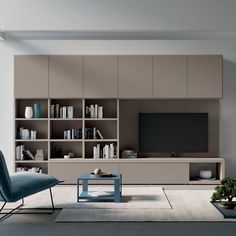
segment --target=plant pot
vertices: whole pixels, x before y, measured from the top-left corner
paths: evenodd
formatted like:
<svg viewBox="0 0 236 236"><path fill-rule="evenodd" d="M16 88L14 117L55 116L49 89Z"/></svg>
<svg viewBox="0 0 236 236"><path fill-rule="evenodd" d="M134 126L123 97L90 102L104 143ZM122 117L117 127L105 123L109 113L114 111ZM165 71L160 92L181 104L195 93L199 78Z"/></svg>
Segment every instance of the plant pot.
<svg viewBox="0 0 236 236"><path fill-rule="evenodd" d="M236 208L236 202L222 202L218 205L221 207L225 209L232 209Z"/></svg>

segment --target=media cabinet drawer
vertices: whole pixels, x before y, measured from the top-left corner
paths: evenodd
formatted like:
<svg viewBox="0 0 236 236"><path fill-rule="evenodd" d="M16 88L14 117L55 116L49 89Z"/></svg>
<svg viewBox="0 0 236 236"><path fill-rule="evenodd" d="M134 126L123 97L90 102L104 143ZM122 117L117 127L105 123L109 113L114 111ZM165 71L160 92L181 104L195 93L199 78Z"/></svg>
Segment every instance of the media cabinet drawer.
<svg viewBox="0 0 236 236"><path fill-rule="evenodd" d="M124 163L120 162L119 165L119 172L122 173L123 179L123 184L187 184L189 181L189 163L157 163L153 162L149 163Z"/></svg>
<svg viewBox="0 0 236 236"><path fill-rule="evenodd" d="M61 180L62 180L66 181L63 183L68 184L76 184L77 182L78 177L83 173L88 173L92 172L95 168L99 168L103 170L102 171L110 173L118 172L118 163L105 163L97 162L89 163L75 162L71 163L59 162L50 162L49 165L49 175L53 176ZM103 183L110 183L112 182L105 181ZM96 181L90 182L92 183L96 183L96 182ZM97 182L97 183L101 183L101 182Z"/></svg>

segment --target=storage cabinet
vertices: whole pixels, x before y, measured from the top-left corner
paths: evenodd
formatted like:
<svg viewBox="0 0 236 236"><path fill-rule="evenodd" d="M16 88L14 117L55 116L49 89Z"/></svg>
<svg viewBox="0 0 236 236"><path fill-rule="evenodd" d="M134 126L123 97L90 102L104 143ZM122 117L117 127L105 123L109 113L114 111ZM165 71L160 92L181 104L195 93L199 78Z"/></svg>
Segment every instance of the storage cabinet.
<svg viewBox="0 0 236 236"><path fill-rule="evenodd" d="M48 56L42 55L16 55L14 62L14 93L16 98L48 98Z"/></svg>
<svg viewBox="0 0 236 236"><path fill-rule="evenodd" d="M187 98L187 56L169 55L161 55L159 56L154 56L153 59L153 98Z"/></svg>
<svg viewBox="0 0 236 236"><path fill-rule="evenodd" d="M187 163L164 163L152 162L145 162L119 162L119 171L123 176L123 182L126 184L181 184L187 184L189 181L189 167Z"/></svg>
<svg viewBox="0 0 236 236"><path fill-rule="evenodd" d="M97 161L89 162L77 162L69 163L69 161L65 162L50 162L49 165L49 171L50 175L54 176L60 180L64 180L66 184L76 184L77 182L78 177L83 173L88 173L92 172L95 168L99 168L108 173L117 173L118 171L118 163L114 161L112 162L101 162L103 161L95 162ZM110 183L112 182L105 181L102 183ZM93 181L94 184L97 181ZM97 182L100 183L101 185L101 182Z"/></svg>
<svg viewBox="0 0 236 236"><path fill-rule="evenodd" d="M118 56L109 56L105 55L103 56L84 56L84 96L87 98L118 98Z"/></svg>
<svg viewBox="0 0 236 236"><path fill-rule="evenodd" d="M122 98L152 98L152 56L139 56L141 55L136 56L132 56L126 55L128 56L119 56L119 97Z"/></svg>
<svg viewBox="0 0 236 236"><path fill-rule="evenodd" d="M83 96L83 56L73 55L54 55L49 57L49 94L50 98L82 98Z"/></svg>
<svg viewBox="0 0 236 236"><path fill-rule="evenodd" d="M222 56L216 55L193 55L188 57L188 98L222 98Z"/></svg>

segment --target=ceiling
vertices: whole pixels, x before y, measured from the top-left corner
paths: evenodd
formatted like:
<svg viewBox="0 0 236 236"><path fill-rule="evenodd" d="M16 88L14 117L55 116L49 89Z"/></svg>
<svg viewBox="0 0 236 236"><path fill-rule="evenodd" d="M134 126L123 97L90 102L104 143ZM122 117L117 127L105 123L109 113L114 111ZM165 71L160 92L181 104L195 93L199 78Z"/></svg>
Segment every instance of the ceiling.
<svg viewBox="0 0 236 236"><path fill-rule="evenodd" d="M0 0L0 29L5 32L8 37L24 39L128 39L197 39L220 38L236 38L236 0L134 0L33 0Z"/></svg>

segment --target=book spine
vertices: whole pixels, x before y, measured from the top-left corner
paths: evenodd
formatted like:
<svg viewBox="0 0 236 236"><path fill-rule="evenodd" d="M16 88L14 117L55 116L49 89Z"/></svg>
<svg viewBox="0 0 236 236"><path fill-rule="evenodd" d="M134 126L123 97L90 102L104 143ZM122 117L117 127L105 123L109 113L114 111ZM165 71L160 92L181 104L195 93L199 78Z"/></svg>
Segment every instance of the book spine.
<svg viewBox="0 0 236 236"><path fill-rule="evenodd" d="M63 118L63 108L61 108L59 109L60 113L59 118Z"/></svg>
<svg viewBox="0 0 236 236"><path fill-rule="evenodd" d="M96 153L98 159L99 157L100 159L100 143L99 145L98 143L96 148L97 154Z"/></svg>
<svg viewBox="0 0 236 236"><path fill-rule="evenodd" d="M97 149L95 145L93 148L93 158L96 159L97 159Z"/></svg>
<svg viewBox="0 0 236 236"><path fill-rule="evenodd" d="M97 134L96 127L93 127L93 139L96 139L97 137L96 132Z"/></svg>
<svg viewBox="0 0 236 236"><path fill-rule="evenodd" d="M100 106L98 108L98 118L101 119L103 118L103 108L104 107Z"/></svg>
<svg viewBox="0 0 236 236"><path fill-rule="evenodd" d="M110 158L114 158L114 144L112 142L110 145L110 151L109 149L110 153Z"/></svg>
<svg viewBox="0 0 236 236"><path fill-rule="evenodd" d="M95 110L94 105L90 105L90 118L95 118Z"/></svg>
<svg viewBox="0 0 236 236"><path fill-rule="evenodd" d="M67 107L65 105L62 109L62 118L65 119L67 118Z"/></svg>
<svg viewBox="0 0 236 236"><path fill-rule="evenodd" d="M55 117L55 105L51 105L50 108L50 117L53 118Z"/></svg>
<svg viewBox="0 0 236 236"><path fill-rule="evenodd" d="M56 117L56 118L60 118L60 109L59 104L56 104L55 109L55 111L56 115L55 113Z"/></svg>
<svg viewBox="0 0 236 236"><path fill-rule="evenodd" d="M98 118L98 106L99 105L95 104L94 109L94 118Z"/></svg>

